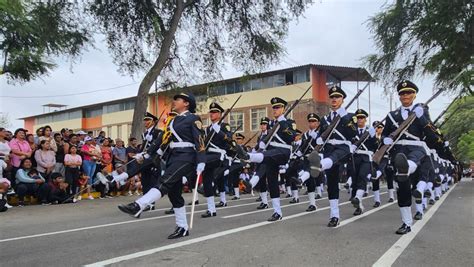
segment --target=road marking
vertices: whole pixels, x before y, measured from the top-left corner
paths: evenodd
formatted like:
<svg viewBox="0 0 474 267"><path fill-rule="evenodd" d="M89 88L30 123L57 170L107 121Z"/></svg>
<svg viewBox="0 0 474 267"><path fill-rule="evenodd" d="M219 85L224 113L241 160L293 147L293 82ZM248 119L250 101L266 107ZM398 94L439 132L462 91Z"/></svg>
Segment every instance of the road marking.
<svg viewBox="0 0 474 267"><path fill-rule="evenodd" d="M164 246L138 252L122 256L117 257L102 261L86 265L83 267L91 267L104 266L145 256L168 250L177 248L201 242L236 233L276 223L280 222L271 222L266 221L227 230L204 236ZM327 207L320 208L315 211L311 212L303 212L283 217L282 221L284 221L300 217L307 215L313 214L317 212L326 210L330 209L330 206L325 206ZM339 204L339 206L350 204L350 200ZM364 199L372 197L372 195L362 198Z"/></svg>
<svg viewBox="0 0 474 267"><path fill-rule="evenodd" d="M65 230L36 234L25 236L15 237L11 238L1 239L0 242L1 243L20 240L40 237L49 236L60 234L75 232L94 229L114 226L127 224L134 223L144 222L152 220L162 219L163 218L174 217L174 213L169 215L165 215L154 217L138 219L134 219L126 221L97 225L77 228ZM235 205L219 208L216 210L221 210L240 207L252 205L257 205L256 201L251 203L242 204L238 205ZM203 210L195 211L195 213L203 213L207 211L207 209ZM142 214L146 214L150 212L146 212ZM186 212L186 214L190 214L190 212ZM202 204L205 205L207 204ZM166 209L167 210L170 208Z"/></svg>
<svg viewBox="0 0 474 267"><path fill-rule="evenodd" d="M391 266L403 252L417 235L426 224L431 218L448 196L453 190L457 185L456 183L452 188L439 199L424 215L422 220L415 223L411 228L411 232L400 237L393 246L386 251L386 252L372 265L376 267L383 266Z"/></svg>
<svg viewBox="0 0 474 267"><path fill-rule="evenodd" d="M370 215L383 209L396 203L397 203L397 201L393 201L395 202L388 203L381 206L377 208L374 208L361 214L362 215L355 216L345 220L341 221L339 225L335 228L338 228L346 225L362 218ZM383 192L385 193L381 193L380 195L385 194L388 192Z"/></svg>

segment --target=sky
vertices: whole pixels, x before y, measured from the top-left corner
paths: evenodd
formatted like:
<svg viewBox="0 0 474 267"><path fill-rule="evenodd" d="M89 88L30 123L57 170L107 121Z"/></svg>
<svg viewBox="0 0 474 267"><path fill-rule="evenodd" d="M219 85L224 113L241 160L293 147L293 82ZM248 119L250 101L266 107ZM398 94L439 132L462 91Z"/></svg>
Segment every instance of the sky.
<svg viewBox="0 0 474 267"><path fill-rule="evenodd" d="M51 103L68 105L69 108L128 97L136 95L142 75L134 77L118 73L118 67L114 64L105 44L104 37L99 35L95 39L94 48L89 48L76 63L72 63L63 58L56 59L57 66L49 75L37 80L22 84L8 84L4 75L0 77L0 112L8 114L13 129L23 126L23 121L16 118L26 117L43 113L42 105ZM287 52L279 64L270 66L263 71L274 70L312 63L317 64L356 67L362 66L362 58L376 51L371 35L368 29L367 20L382 9L387 1L369 0L314 0L313 5L305 11L304 16L297 22L292 22L284 45ZM370 85L371 97L371 121L378 120L383 118L390 109L388 97L384 95L381 84L374 83ZM433 91L433 76L412 80L421 88L416 101L422 102L428 99ZM435 118L450 102L455 97L445 95L433 101L430 107L431 117ZM241 76L241 73L229 66L222 74L225 79ZM342 87L348 94L349 98L356 93L356 83L343 83ZM369 111L368 90L362 94L358 106ZM66 95L103 89L121 87L116 89L72 96L61 96ZM393 105L399 106L395 95ZM351 109L356 109L356 104Z"/></svg>

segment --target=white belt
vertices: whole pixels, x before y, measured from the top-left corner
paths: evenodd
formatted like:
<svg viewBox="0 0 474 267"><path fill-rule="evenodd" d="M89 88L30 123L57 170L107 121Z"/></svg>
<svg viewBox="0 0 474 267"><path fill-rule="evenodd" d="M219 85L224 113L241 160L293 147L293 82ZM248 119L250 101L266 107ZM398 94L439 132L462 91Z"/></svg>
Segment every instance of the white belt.
<svg viewBox="0 0 474 267"><path fill-rule="evenodd" d="M274 147L276 147L288 149L290 150L290 154L292 150L292 146L290 145L277 142L273 142L273 141L268 144Z"/></svg>
<svg viewBox="0 0 474 267"><path fill-rule="evenodd" d="M357 154L366 155L369 157L369 161L372 161L372 157L374 153L372 151L366 150L362 150L358 149L354 152Z"/></svg>
<svg viewBox="0 0 474 267"><path fill-rule="evenodd" d="M222 161L225 157L226 153L226 150L218 148L213 147L209 147L208 150L208 152L218 153L221 154L220 160Z"/></svg>
<svg viewBox="0 0 474 267"><path fill-rule="evenodd" d="M349 146L351 145L351 142L349 141L341 140L333 139L329 139L327 143L334 145L343 145L341 144Z"/></svg>
<svg viewBox="0 0 474 267"><path fill-rule="evenodd" d="M430 149L429 149L424 141L411 140L401 139L403 140L399 140L394 144L397 145L405 145L418 146L422 147L425 151L427 155L430 155Z"/></svg>
<svg viewBox="0 0 474 267"><path fill-rule="evenodd" d="M170 148L172 149L177 148L181 148L190 147L195 148L195 144L188 142L171 142L170 144Z"/></svg>

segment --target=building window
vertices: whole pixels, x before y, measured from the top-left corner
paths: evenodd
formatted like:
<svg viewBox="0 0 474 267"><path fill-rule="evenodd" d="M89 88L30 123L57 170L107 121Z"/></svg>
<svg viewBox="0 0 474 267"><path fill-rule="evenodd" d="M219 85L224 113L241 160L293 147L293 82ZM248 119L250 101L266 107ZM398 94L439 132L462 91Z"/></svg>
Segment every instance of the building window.
<svg viewBox="0 0 474 267"><path fill-rule="evenodd" d="M259 130L260 120L265 117L267 116L267 109L265 108L257 108L255 109L251 109L251 130L253 131L257 131Z"/></svg>
<svg viewBox="0 0 474 267"><path fill-rule="evenodd" d="M308 82L309 80L309 69L301 69L303 70L298 70L293 72L293 79L294 83L299 83Z"/></svg>
<svg viewBox="0 0 474 267"><path fill-rule="evenodd" d="M285 74L278 74L273 76L273 87L284 86L285 84Z"/></svg>
<svg viewBox="0 0 474 267"><path fill-rule="evenodd" d="M229 115L229 123L232 133L237 128L241 125L240 130L236 131L238 132L243 132L244 130L244 113L240 111L234 111L236 112L231 112Z"/></svg>
<svg viewBox="0 0 474 267"><path fill-rule="evenodd" d="M103 106L103 113L110 113L134 109L135 103L135 101L133 100L127 100L129 101L114 104L108 105Z"/></svg>
<svg viewBox="0 0 474 267"><path fill-rule="evenodd" d="M117 138L121 138L122 140L122 125L117 125Z"/></svg>
<svg viewBox="0 0 474 267"><path fill-rule="evenodd" d="M85 113L85 118L91 118L95 117L100 116L103 114L103 110L101 106L100 108L90 109L86 110Z"/></svg>
<svg viewBox="0 0 474 267"><path fill-rule="evenodd" d="M258 90L262 88L262 79L258 78L256 79L251 80L252 91L253 90Z"/></svg>
<svg viewBox="0 0 474 267"><path fill-rule="evenodd" d="M107 129L107 133L106 131L107 136L105 137L111 137L112 131L112 126L108 126Z"/></svg>

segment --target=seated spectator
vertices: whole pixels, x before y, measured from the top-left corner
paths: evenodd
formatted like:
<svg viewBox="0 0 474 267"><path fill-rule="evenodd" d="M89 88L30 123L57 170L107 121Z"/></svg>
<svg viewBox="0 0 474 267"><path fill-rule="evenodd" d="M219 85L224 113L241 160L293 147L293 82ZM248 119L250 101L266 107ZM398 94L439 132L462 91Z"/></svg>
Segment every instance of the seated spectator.
<svg viewBox="0 0 474 267"><path fill-rule="evenodd" d="M124 192L129 190L131 179L130 179L123 181L119 182L115 182L111 183L109 192L113 192L117 195L120 193L122 196ZM119 175L124 172L124 169L122 164L116 164L115 167L116 170L114 171Z"/></svg>
<svg viewBox="0 0 474 267"><path fill-rule="evenodd" d="M28 158L32 158L32 151L30 146L25 139L27 130L20 128L15 130L14 137L9 143L11 150L11 155L10 159L12 167L10 179L11 184L15 184L16 177L16 173L20 166L22 160Z"/></svg>
<svg viewBox="0 0 474 267"><path fill-rule="evenodd" d="M134 193L132 193L133 191L136 196L140 195L140 190L141 192L142 188L140 177L139 175L136 175L129 179L130 181L129 191L128 195L132 195Z"/></svg>
<svg viewBox="0 0 474 267"><path fill-rule="evenodd" d="M39 140L40 144L42 140L46 140L50 142L50 150L57 152L57 147L52 134L52 128L48 125L43 127L42 136L40 136L38 140Z"/></svg>
<svg viewBox="0 0 474 267"><path fill-rule="evenodd" d="M53 172L60 172L64 179L65 176L65 172L64 161L65 154L69 151L64 151L65 147L65 143L62 139L62 138L61 134L55 132L54 137L54 142L56 143L57 149L55 156L56 162Z"/></svg>
<svg viewBox="0 0 474 267"><path fill-rule="evenodd" d="M26 136L26 140L30 146L32 151L36 151L38 147L37 144L39 144L39 142L37 143L35 142L34 137L32 134L27 134Z"/></svg>
<svg viewBox="0 0 474 267"><path fill-rule="evenodd" d="M49 191L49 187L45 179L40 175L42 174L35 175L34 169L32 169L31 159L26 158L21 161L21 168L17 170L16 177L16 189L19 199L18 206L25 206L24 199L25 195L32 195L36 196L41 204L45 205L49 205L48 199ZM27 175L31 170L31 176Z"/></svg>
<svg viewBox="0 0 474 267"><path fill-rule="evenodd" d="M35 159L37 163L37 169L48 182L49 178L55 167L56 162L55 153L50 148L50 142L47 140L41 140L39 145L39 149L35 152Z"/></svg>
<svg viewBox="0 0 474 267"><path fill-rule="evenodd" d="M113 151L114 160L114 164L122 164L122 165L126 163L128 159L126 149L124 146L124 142L119 138L118 137L115 141L116 145Z"/></svg>
<svg viewBox="0 0 474 267"><path fill-rule="evenodd" d="M79 186L79 190L77 194L76 192L73 202L75 202L79 200L82 200L82 192L85 190L87 190L90 197L90 192L91 186L87 184L90 179L90 177L89 177L83 173L80 173L77 185Z"/></svg>
<svg viewBox="0 0 474 267"><path fill-rule="evenodd" d="M77 154L77 148L74 146L70 146L69 151L69 153L65 155L64 161L65 167L65 178L66 182L70 185L69 190L70 193L75 194L78 192L78 180L80 176L80 169L82 165L82 160L81 156Z"/></svg>
<svg viewBox="0 0 474 267"><path fill-rule="evenodd" d="M73 203L75 199L71 199L70 196L69 192L66 190L69 188L69 184L65 181L63 177L60 173L55 172L51 174L51 179L49 183L50 190L49 201L52 203L56 204Z"/></svg>
<svg viewBox="0 0 474 267"><path fill-rule="evenodd" d="M0 177L0 212L4 212L8 210L8 208L9 208L13 207L11 206L7 203L7 199L6 196L8 191L11 186L10 182L8 179Z"/></svg>
<svg viewBox="0 0 474 267"><path fill-rule="evenodd" d="M101 164L104 169L109 173L111 173L113 169L112 160L113 160L112 155L112 148L111 150L109 139L105 138L107 139L104 139L102 145L100 146L101 156L102 154L101 160Z"/></svg>

